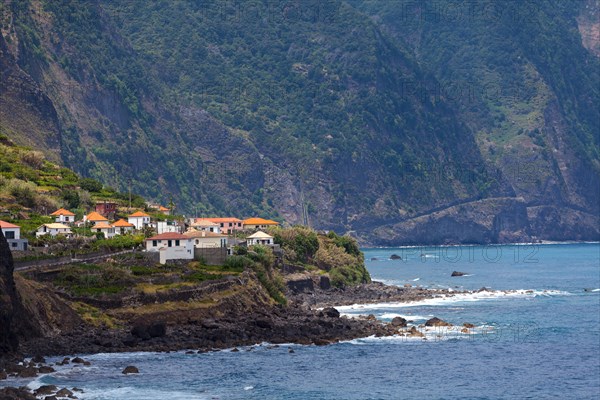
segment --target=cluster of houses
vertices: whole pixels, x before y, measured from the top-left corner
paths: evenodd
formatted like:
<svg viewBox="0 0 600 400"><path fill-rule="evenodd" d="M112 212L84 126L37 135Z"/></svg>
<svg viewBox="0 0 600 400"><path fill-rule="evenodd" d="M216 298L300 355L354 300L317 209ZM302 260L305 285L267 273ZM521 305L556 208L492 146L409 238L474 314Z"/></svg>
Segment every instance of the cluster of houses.
<svg viewBox="0 0 600 400"><path fill-rule="evenodd" d="M109 239L117 236L151 229L156 235L145 239L145 247L147 252L159 252L161 264L170 260L185 259L194 259L195 249L228 249L230 254L232 246L241 244L250 246L258 244L272 246L274 245L273 237L261 230L280 224L275 221L259 218L240 219L236 218L189 218L184 221L159 221L154 219L148 214L142 211L136 211L126 217L110 222L109 218L116 218L117 207L115 203L102 202L97 204L96 209L83 217L81 221L76 221L75 214L67 209L60 208L49 215L54 218L54 222L40 225L35 234L37 238L46 235L54 236L61 235L68 238L74 235L72 227L89 226L93 233L101 233L104 237ZM0 226L13 250L27 250L27 239L20 239L20 227L0 220ZM242 241L235 237L237 232L253 232ZM161 206L157 211L168 214L171 210Z"/></svg>

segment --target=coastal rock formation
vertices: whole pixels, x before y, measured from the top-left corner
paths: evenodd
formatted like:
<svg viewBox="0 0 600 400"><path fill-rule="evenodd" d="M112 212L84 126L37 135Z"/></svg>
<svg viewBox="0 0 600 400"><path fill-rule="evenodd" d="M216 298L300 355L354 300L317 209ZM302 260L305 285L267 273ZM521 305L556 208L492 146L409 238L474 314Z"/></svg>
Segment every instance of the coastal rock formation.
<svg viewBox="0 0 600 400"><path fill-rule="evenodd" d="M458 277L466 275L468 273L457 271L453 271L451 275L451 277Z"/></svg>
<svg viewBox="0 0 600 400"><path fill-rule="evenodd" d="M440 327L451 326L453 325L436 317L433 317L425 322L425 326L428 327Z"/></svg>
<svg viewBox="0 0 600 400"><path fill-rule="evenodd" d="M12 254L2 231L0 229L0 354L8 354L16 352L18 347L18 336L16 327L18 315L23 315L23 311L21 303L17 293L15 283L13 277L13 261Z"/></svg>
<svg viewBox="0 0 600 400"><path fill-rule="evenodd" d="M127 366L122 372L122 374L135 374L139 373L139 369L137 367L133 366Z"/></svg>

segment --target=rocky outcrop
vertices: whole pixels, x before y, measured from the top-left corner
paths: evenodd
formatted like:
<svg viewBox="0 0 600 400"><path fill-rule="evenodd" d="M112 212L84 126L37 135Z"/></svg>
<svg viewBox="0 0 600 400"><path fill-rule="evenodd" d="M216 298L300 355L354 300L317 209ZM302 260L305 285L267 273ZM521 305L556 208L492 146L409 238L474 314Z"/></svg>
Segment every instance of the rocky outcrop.
<svg viewBox="0 0 600 400"><path fill-rule="evenodd" d="M451 275L451 277L458 277L466 275L468 273L457 271L453 271Z"/></svg>
<svg viewBox="0 0 600 400"><path fill-rule="evenodd" d="M2 230L0 228L0 354L10 354L16 352L18 348L17 318L24 316L23 311L16 289L15 283L13 277L13 260L11 252Z"/></svg>

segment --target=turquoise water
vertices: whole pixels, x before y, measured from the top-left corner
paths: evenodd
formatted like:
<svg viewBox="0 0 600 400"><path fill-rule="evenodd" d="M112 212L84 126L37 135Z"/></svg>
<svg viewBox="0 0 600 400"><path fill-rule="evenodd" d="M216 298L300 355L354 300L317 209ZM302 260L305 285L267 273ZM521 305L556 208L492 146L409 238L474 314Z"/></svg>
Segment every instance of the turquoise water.
<svg viewBox="0 0 600 400"><path fill-rule="evenodd" d="M93 362L91 367L65 367L54 374L44 376L32 381L12 381L3 384L27 384L32 388L45 384L83 388L85 393L77 396L84 399L409 399L417 398L438 399L456 398L471 399L596 399L600 397L600 289L600 244L558 244L557 245L375 249L366 250L367 267L374 278L390 284L473 290L488 286L490 291L407 304L358 305L338 308L346 315L371 314L387 321L399 314L417 325L434 315L458 326L467 321L476 327L463 334L459 329L439 329L426 332L427 340L402 337L384 338L366 338L324 347L288 345L273 348L266 344L236 352L224 351L204 354L162 353L99 354L84 357ZM126 365L136 365L142 372L138 375L122 376L121 371ZM469 273L462 277L449 277L453 270ZM392 254L400 255L403 260L389 260Z"/></svg>

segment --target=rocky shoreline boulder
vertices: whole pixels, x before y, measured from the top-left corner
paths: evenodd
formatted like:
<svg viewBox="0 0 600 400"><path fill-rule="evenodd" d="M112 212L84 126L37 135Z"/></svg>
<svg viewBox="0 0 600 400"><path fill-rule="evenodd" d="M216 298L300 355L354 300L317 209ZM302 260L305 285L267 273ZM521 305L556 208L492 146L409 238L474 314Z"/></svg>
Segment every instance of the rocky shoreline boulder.
<svg viewBox="0 0 600 400"><path fill-rule="evenodd" d="M436 317L433 317L425 322L425 326L428 327L448 327L453 325Z"/></svg>

